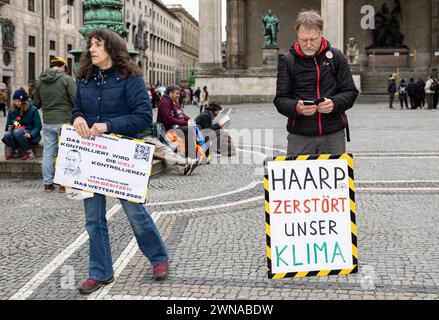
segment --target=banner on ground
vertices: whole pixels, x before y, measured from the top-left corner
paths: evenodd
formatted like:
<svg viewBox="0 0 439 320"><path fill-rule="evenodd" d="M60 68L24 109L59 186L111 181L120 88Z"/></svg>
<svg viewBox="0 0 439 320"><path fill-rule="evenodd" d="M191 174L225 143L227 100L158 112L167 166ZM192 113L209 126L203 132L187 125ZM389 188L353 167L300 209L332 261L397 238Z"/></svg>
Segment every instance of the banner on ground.
<svg viewBox="0 0 439 320"><path fill-rule="evenodd" d="M113 135L106 135L84 139L77 134L73 126L63 124L59 141L59 147L55 171L54 183L67 187L139 203L146 203L147 191L152 165L154 146L139 140Z"/></svg>
<svg viewBox="0 0 439 320"><path fill-rule="evenodd" d="M271 279L280 279L289 277L298 278L310 276L323 276L356 273L358 269L357 236L356 225L354 171L354 164L352 154L342 155L301 156L289 158L282 157L265 161L265 199L268 272Z"/></svg>

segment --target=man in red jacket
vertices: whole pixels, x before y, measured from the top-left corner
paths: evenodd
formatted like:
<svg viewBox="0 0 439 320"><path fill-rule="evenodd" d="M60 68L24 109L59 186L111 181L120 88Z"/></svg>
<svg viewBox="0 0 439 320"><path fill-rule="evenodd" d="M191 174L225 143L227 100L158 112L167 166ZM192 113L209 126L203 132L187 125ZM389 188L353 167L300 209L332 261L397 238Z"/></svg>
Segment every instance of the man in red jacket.
<svg viewBox="0 0 439 320"><path fill-rule="evenodd" d="M346 136L344 130L348 128L345 112L352 107L359 93L356 88L346 59L341 51L332 47L322 36L323 32L323 19L316 11L308 11L300 13L296 22L297 40L293 47L279 59L277 91L274 103L279 113L288 117L287 129L289 133L288 138L288 155L341 154L345 153L346 147Z"/></svg>
<svg viewBox="0 0 439 320"><path fill-rule="evenodd" d="M179 101L181 88L175 85L171 85L166 89L165 94L161 99L158 108L157 122L162 123L167 131L171 129L175 126L181 127L194 126L194 120L185 114L180 108Z"/></svg>

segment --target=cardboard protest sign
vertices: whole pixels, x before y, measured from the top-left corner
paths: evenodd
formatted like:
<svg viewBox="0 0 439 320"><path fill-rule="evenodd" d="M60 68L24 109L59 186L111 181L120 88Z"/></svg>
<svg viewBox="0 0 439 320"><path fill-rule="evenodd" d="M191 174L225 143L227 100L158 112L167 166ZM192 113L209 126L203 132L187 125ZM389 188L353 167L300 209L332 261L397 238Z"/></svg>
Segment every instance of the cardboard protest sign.
<svg viewBox="0 0 439 320"><path fill-rule="evenodd" d="M105 135L88 139L81 138L75 131L74 126L63 125L59 142L59 147L55 170L54 183L67 187L126 200L137 203L146 203L147 189L151 172L154 146L146 143L141 140L132 139L114 135Z"/></svg>
<svg viewBox="0 0 439 320"><path fill-rule="evenodd" d="M265 202L267 251L269 278L278 279L289 277L297 278L311 276L345 275L358 272L358 262L355 199L354 170L353 156L349 154L338 156L332 155L310 156L302 156L290 158L283 157L265 161Z"/></svg>

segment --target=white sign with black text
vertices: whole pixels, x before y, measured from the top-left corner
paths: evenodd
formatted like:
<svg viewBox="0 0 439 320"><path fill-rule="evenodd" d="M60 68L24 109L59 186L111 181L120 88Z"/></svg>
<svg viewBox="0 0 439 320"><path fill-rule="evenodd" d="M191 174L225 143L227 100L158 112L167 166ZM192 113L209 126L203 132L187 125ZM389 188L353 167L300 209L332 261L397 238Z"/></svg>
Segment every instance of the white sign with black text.
<svg viewBox="0 0 439 320"><path fill-rule="evenodd" d="M106 135L84 139L77 134L73 126L63 125L59 142L59 147L55 171L55 183L63 186L122 199L138 203L145 203L152 164L154 146L140 141L113 135Z"/></svg>

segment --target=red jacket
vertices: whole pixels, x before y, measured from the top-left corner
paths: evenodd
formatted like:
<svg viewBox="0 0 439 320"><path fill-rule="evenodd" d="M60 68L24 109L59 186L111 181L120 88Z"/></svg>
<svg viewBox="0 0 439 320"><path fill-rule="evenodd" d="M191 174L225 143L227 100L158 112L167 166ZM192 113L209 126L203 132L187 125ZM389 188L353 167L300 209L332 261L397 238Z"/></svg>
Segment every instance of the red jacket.
<svg viewBox="0 0 439 320"><path fill-rule="evenodd" d="M180 111L175 107L173 102L169 96L164 95L161 99L159 103L158 108L157 122L162 123L167 131L171 129L174 125L183 126L187 126L190 118L181 111Z"/></svg>

